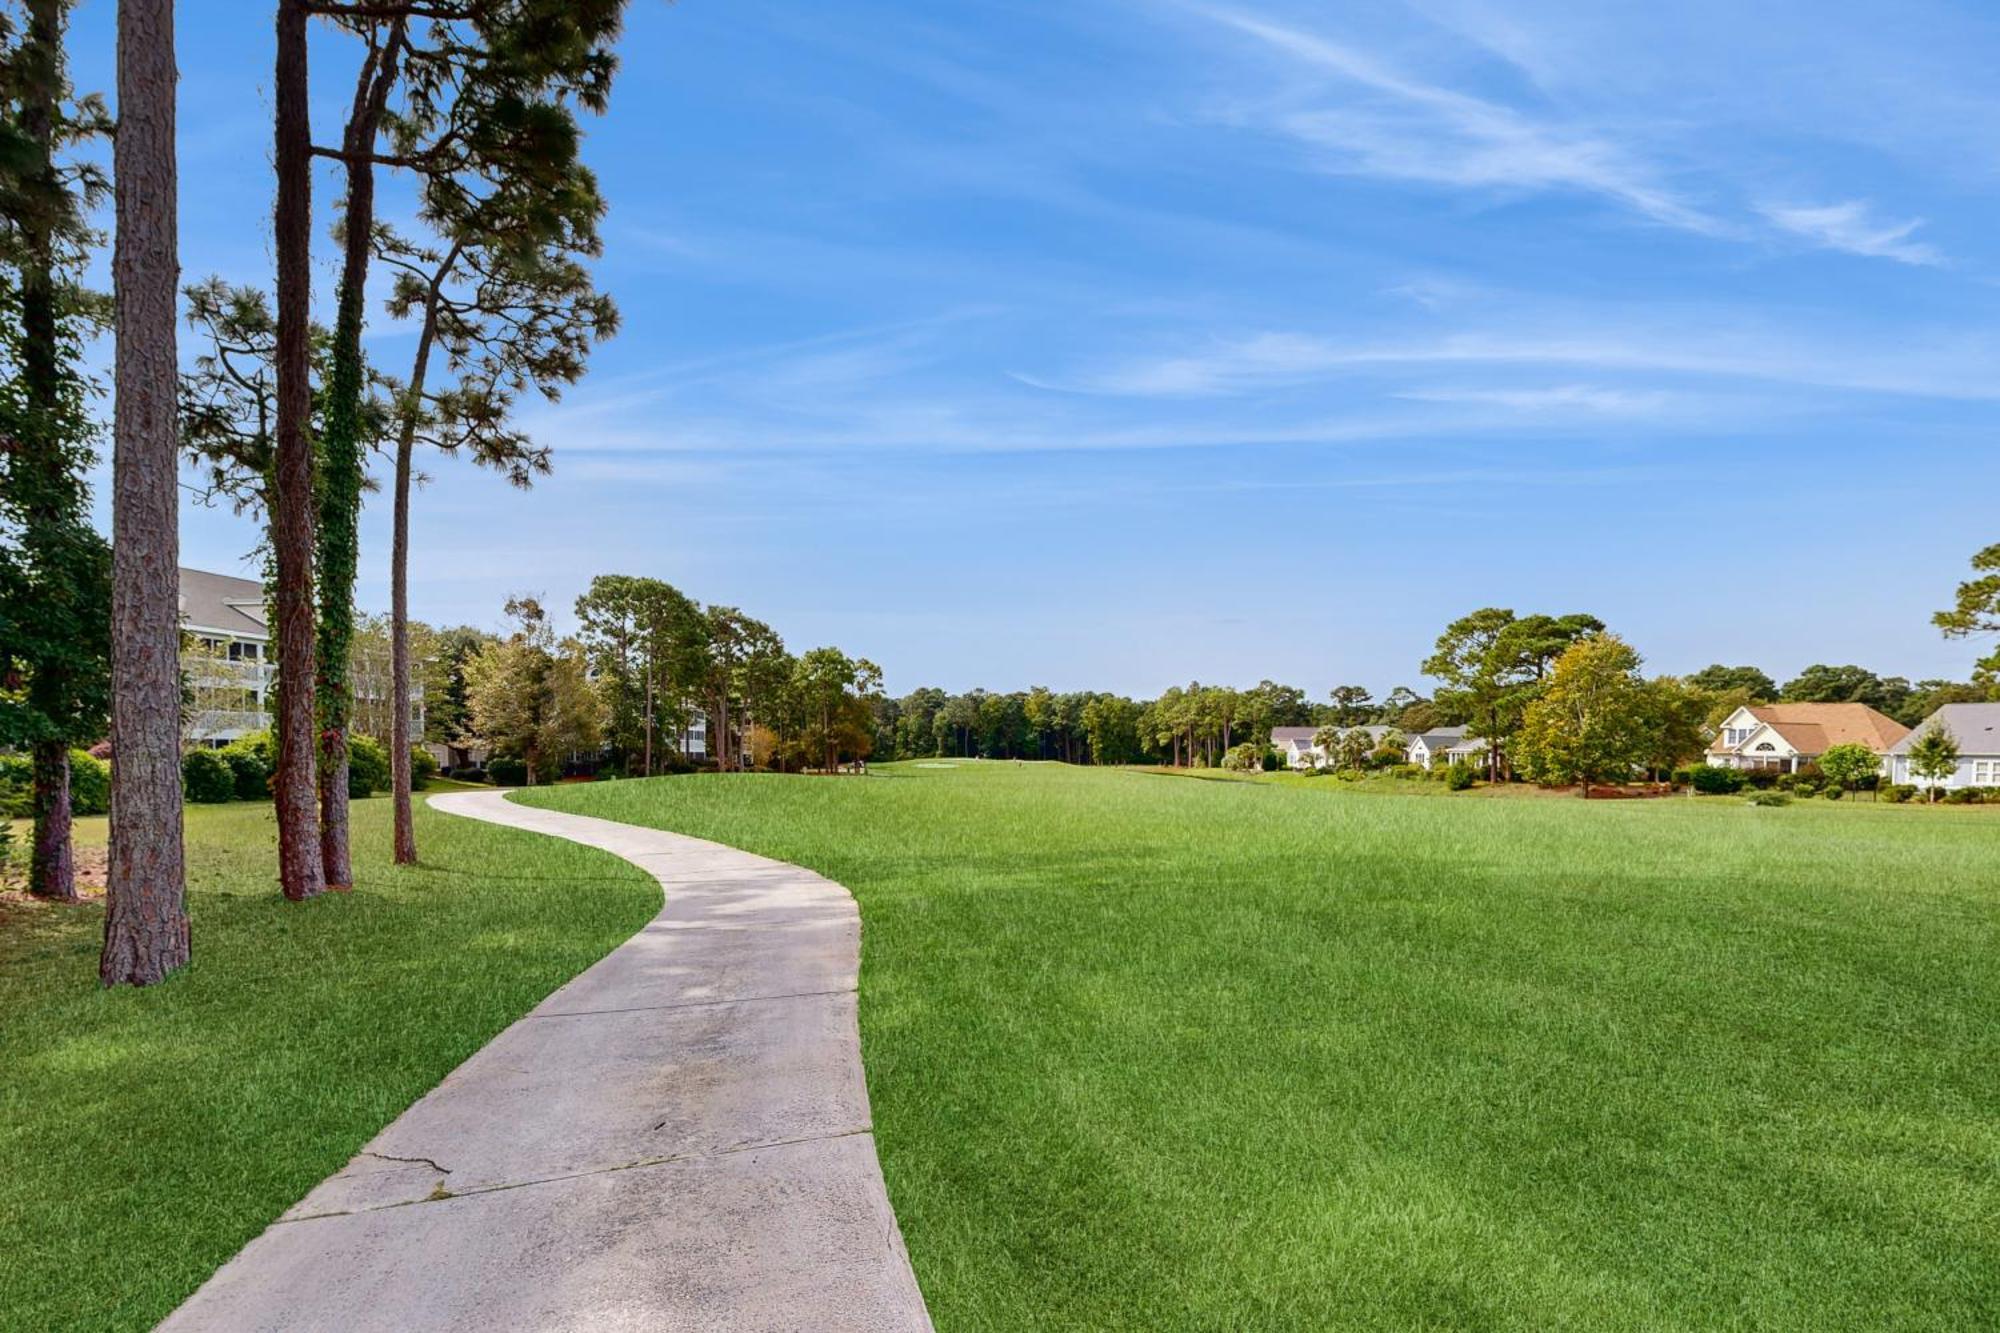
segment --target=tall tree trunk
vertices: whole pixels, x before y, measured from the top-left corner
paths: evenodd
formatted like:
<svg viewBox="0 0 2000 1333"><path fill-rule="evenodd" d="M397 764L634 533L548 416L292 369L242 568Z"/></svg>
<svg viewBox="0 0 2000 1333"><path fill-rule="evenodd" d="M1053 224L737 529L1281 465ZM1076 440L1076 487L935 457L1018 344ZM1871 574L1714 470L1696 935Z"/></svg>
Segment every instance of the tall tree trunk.
<svg viewBox="0 0 2000 1333"><path fill-rule="evenodd" d="M104 985L151 985L190 961L190 932L186 909L181 784L177 503L177 198L174 35L172 0L119 0L116 77L120 123L114 146L116 236L113 279L116 303L112 744L113 762L107 905L99 978Z"/></svg>
<svg viewBox="0 0 2000 1333"><path fill-rule="evenodd" d="M399 438L395 463L392 551L391 627L392 651L391 695L393 703L391 737L392 794L394 826L393 863L406 866L417 862L412 802L412 738L409 702L412 678L410 655L408 607L408 570L409 514L414 428L413 422Z"/></svg>
<svg viewBox="0 0 2000 1333"><path fill-rule="evenodd" d="M80 488L64 455L58 418L62 410L58 356L59 325L55 281L55 203L64 190L54 167L55 127L62 82L63 0L30 0L25 38L19 56L23 64L21 121L27 150L35 156L26 173L38 198L29 201L18 222L24 240L20 279L21 379L33 437L19 442L34 475L22 543L38 576L59 580L75 563L63 557L63 528L83 521ZM32 746L32 847L28 890L38 898L77 902L71 846L71 796L67 742L62 736L48 736ZM67 663L46 659L35 662L29 694L34 711L50 721L66 717L73 682Z"/></svg>
<svg viewBox="0 0 2000 1333"><path fill-rule="evenodd" d="M318 553L319 603L315 688L321 747L319 769L320 837L326 886L343 891L352 886L348 787L353 699L351 660L354 625L353 603L358 557L358 518L363 478L362 412L363 376L361 340L374 214L375 175L372 157L387 96L396 79L404 26L396 19L381 47L372 46L357 81L353 106L342 140L347 186L343 223L343 256L320 453Z"/></svg>
<svg viewBox="0 0 2000 1333"><path fill-rule="evenodd" d="M275 796L282 892L289 900L304 900L323 892L325 882L318 824L314 728L313 461L309 429L310 399L309 317L311 236L307 16L303 0L278 0L275 80L277 196L275 214L277 310L276 348L277 412L272 518L278 658Z"/></svg>
<svg viewBox="0 0 2000 1333"><path fill-rule="evenodd" d="M32 751L34 824L29 887L35 896L58 901L73 902L80 900L75 885L71 839L72 819L68 748L63 739L37 741Z"/></svg>
<svg viewBox="0 0 2000 1333"><path fill-rule="evenodd" d="M413 451L422 415L422 397L436 331L436 319L443 267L439 281L432 284L400 420L395 469L392 550L392 693L403 705L395 710L392 731L392 790L394 802L394 859L397 864L413 864L417 861L411 793L411 743L408 701L413 676L409 647L408 591L409 515L413 469Z"/></svg>

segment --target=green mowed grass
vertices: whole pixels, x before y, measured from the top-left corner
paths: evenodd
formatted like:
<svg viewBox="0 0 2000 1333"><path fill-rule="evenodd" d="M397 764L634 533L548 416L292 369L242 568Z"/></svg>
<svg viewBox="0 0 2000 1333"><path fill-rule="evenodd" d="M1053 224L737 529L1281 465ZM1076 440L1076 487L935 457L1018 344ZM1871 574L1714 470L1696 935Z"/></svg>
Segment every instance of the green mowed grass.
<svg viewBox="0 0 2000 1333"><path fill-rule="evenodd" d="M1734 801L1397 800L1289 786L1007 764L893 767L859 778L695 777L536 791L530 802L694 833L814 867L853 888L864 910L862 1033L883 1165L920 1280L941 1329L1098 1328L1951 1329L2000 1326L2000 823L1989 812L1814 804L1758 810Z"/></svg>
<svg viewBox="0 0 2000 1333"><path fill-rule="evenodd" d="M389 866L389 802L379 797L354 806L357 890L294 906L277 896L272 809L266 805L191 807L187 816L194 965L158 988L102 992L95 980L103 911L0 903L0 1271L0 1326L9 1329L145 1329L167 1314L218 1266L442 1077L550 991L627 938L659 908L659 888L649 875L603 852L419 809L420 867ZM102 819L83 822L78 841L103 843Z"/></svg>

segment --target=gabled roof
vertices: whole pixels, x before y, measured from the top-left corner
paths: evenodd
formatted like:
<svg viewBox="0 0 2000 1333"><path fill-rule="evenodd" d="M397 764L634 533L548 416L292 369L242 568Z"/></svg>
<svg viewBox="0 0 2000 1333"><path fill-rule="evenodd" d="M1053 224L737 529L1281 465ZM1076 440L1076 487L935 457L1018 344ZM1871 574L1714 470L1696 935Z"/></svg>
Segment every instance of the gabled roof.
<svg viewBox="0 0 2000 1333"><path fill-rule="evenodd" d="M1275 747L1282 747L1296 742L1310 747L1317 729L1313 727L1274 727L1271 732L1271 744Z"/></svg>
<svg viewBox="0 0 2000 1333"><path fill-rule="evenodd" d="M1889 753L1907 755L1919 736L1935 722L1948 730L1965 756L1985 756L2000 755L2000 703L1959 703L1943 705L1917 728L1897 742Z"/></svg>
<svg viewBox="0 0 2000 1333"><path fill-rule="evenodd" d="M251 637L269 637L265 619L265 593L261 582L182 567L178 570L180 610L184 624Z"/></svg>
<svg viewBox="0 0 2000 1333"><path fill-rule="evenodd" d="M1447 749L1465 740L1469 729L1467 726L1436 727L1414 738L1412 742L1421 741L1429 751Z"/></svg>
<svg viewBox="0 0 2000 1333"><path fill-rule="evenodd" d="M1818 755L1838 744L1859 743L1878 753L1884 753L1910 733L1908 727L1862 703L1782 703L1752 706L1744 710L1774 732L1801 755ZM1746 746L1730 746L1719 739L1709 746L1712 753L1746 753Z"/></svg>

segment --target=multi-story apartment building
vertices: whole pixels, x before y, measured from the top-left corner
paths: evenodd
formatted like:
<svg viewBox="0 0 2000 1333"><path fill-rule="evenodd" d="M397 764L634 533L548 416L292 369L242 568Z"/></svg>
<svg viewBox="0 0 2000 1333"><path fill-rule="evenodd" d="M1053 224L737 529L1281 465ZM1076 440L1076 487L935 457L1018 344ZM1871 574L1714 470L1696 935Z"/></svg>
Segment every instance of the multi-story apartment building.
<svg viewBox="0 0 2000 1333"><path fill-rule="evenodd" d="M190 702L183 715L183 741L190 746L220 747L249 733L270 727L275 677L262 583L256 581L185 568L179 570L179 598L184 634L183 670ZM387 696L386 673L363 668L354 672L358 712ZM410 703L413 713L413 734L423 734L422 688L413 686Z"/></svg>

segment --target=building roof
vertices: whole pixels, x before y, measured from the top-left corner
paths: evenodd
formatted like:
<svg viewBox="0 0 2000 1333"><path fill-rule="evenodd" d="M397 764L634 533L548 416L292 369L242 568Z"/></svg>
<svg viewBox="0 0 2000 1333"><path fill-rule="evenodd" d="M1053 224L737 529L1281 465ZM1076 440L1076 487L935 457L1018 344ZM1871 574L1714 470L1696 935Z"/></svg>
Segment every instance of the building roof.
<svg viewBox="0 0 2000 1333"><path fill-rule="evenodd" d="M1885 752L1907 736L1910 729L1863 703L1786 703L1750 706L1745 710L1776 733L1799 754L1818 755L1838 744L1859 743L1878 753ZM1728 745L1718 738L1709 748L1714 753L1736 753L1741 747Z"/></svg>
<svg viewBox="0 0 2000 1333"><path fill-rule="evenodd" d="M192 627L221 631L246 637L267 638L269 633L265 617L265 592L261 582L182 567L178 571L180 609L184 623Z"/></svg>
<svg viewBox="0 0 2000 1333"><path fill-rule="evenodd" d="M2000 703L1958 703L1943 705L1922 724L1895 744L1889 753L1907 755L1919 736L1933 723L1941 724L1958 743L1962 755L2000 756Z"/></svg>
<svg viewBox="0 0 2000 1333"><path fill-rule="evenodd" d="M1423 742L1428 750L1447 749L1465 740L1469 729L1466 725L1434 728L1419 735L1414 740Z"/></svg>
<svg viewBox="0 0 2000 1333"><path fill-rule="evenodd" d="M1296 744L1311 748L1317 729L1313 727L1274 727L1271 732L1270 740L1274 748L1288 746Z"/></svg>

